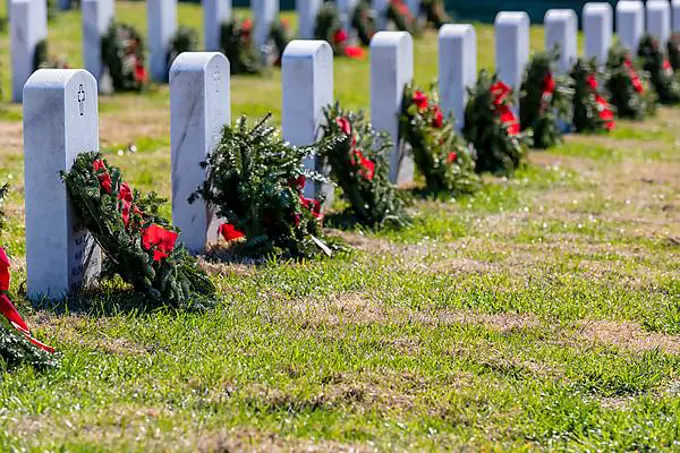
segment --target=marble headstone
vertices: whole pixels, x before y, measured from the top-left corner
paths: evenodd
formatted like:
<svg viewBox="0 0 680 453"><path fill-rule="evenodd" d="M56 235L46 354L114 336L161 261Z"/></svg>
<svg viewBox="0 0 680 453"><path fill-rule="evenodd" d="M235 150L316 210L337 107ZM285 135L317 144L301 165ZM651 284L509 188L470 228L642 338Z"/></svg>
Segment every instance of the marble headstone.
<svg viewBox="0 0 680 453"><path fill-rule="evenodd" d="M453 113L456 131L460 131L464 124L464 112L468 97L467 88L475 84L477 76L477 52L476 33L473 25L459 24L446 24L441 27L439 33L439 83L441 106L446 114Z"/></svg>
<svg viewBox="0 0 680 453"><path fill-rule="evenodd" d="M252 0L251 7L253 11L254 23L253 37L255 46L261 50L263 46L267 41L270 34L272 24L278 19L279 11L279 0Z"/></svg>
<svg viewBox="0 0 680 453"><path fill-rule="evenodd" d="M623 0L616 4L616 28L619 39L623 46L633 53L636 53L641 39L645 31L644 5L641 1L633 0Z"/></svg>
<svg viewBox="0 0 680 453"><path fill-rule="evenodd" d="M113 0L82 0L81 8L82 10L83 32L83 56L85 69L89 71L97 80L99 89L103 93L111 91L109 80L104 80L108 78L108 71L104 66L101 49L101 39L114 19L114 4Z"/></svg>
<svg viewBox="0 0 680 453"><path fill-rule="evenodd" d="M526 12L499 12L495 19L495 34L496 70L500 80L512 88L516 92L520 89L525 68L528 62L529 56L529 18Z"/></svg>
<svg viewBox="0 0 680 453"><path fill-rule="evenodd" d="M578 56L577 40L578 26L578 20L575 11L570 9L552 9L547 11L544 18L545 38L546 51L552 51L555 47L559 48L560 58L558 62L557 69L559 74L565 74L569 73Z"/></svg>
<svg viewBox="0 0 680 453"><path fill-rule="evenodd" d="M204 32L205 50L211 52L220 50L220 37L222 24L230 21L232 14L232 4L231 0L203 0L204 22Z"/></svg>
<svg viewBox="0 0 680 453"><path fill-rule="evenodd" d="M379 31L387 29L387 11L389 4L389 0L372 0L373 9L376 15L376 29Z"/></svg>
<svg viewBox="0 0 680 453"><path fill-rule="evenodd" d="M314 32L317 15L322 4L322 0L296 0L296 8L298 16L299 32L299 37L302 39L314 39Z"/></svg>
<svg viewBox="0 0 680 453"><path fill-rule="evenodd" d="M34 61L36 46L39 42L47 38L47 13L45 0L12 0L10 4L11 12L10 30L12 75L12 101L22 103L23 89L24 85L34 71Z"/></svg>
<svg viewBox="0 0 680 453"><path fill-rule="evenodd" d="M646 4L646 26L647 32L659 40L662 46L666 44L670 38L671 32L671 10L669 0L648 0Z"/></svg>
<svg viewBox="0 0 680 453"><path fill-rule="evenodd" d="M358 0L337 0L336 3L338 10L339 15L345 31L348 35L352 33L352 25L351 25L353 13L355 8L358 3Z"/></svg>
<svg viewBox="0 0 680 453"><path fill-rule="evenodd" d="M101 251L76 215L59 172L69 170L79 153L99 150L97 83L93 76L85 70L42 69L35 72L26 83L24 90L24 145L25 167L26 241L27 287L28 297L35 300L41 298L60 299L73 289L77 289L99 274L101 266Z"/></svg>
<svg viewBox="0 0 680 453"><path fill-rule="evenodd" d="M672 32L680 32L680 0L671 0L672 18Z"/></svg>
<svg viewBox="0 0 680 453"><path fill-rule="evenodd" d="M602 2L594 2L585 4L582 15L583 27L585 38L585 55L587 59L595 58L598 64L602 67L606 64L609 50L612 44L613 28L613 12L610 4Z"/></svg>
<svg viewBox="0 0 680 453"><path fill-rule="evenodd" d="M177 0L147 0L147 13L148 43L150 55L150 73L153 80L160 82L168 82L168 55L170 48L171 41L177 29Z"/></svg>

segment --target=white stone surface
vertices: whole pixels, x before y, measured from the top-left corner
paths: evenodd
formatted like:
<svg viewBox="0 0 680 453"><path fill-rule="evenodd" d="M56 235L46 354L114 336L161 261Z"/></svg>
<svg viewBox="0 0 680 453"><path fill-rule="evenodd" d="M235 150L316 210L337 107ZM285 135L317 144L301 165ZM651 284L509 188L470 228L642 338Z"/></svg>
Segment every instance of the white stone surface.
<svg viewBox="0 0 680 453"><path fill-rule="evenodd" d="M148 44L150 55L150 73L153 80L160 82L167 82L168 78L168 63L167 59L170 48L171 41L177 29L177 0L147 0L147 18Z"/></svg>
<svg viewBox="0 0 680 453"><path fill-rule="evenodd" d="M101 39L108 29L109 25L114 19L114 4L113 0L82 0L81 4L83 25L83 56L85 69L95 76L99 89L103 92L108 90L103 89L106 83L103 79L106 77L107 71L104 67L101 50Z"/></svg>
<svg viewBox="0 0 680 453"><path fill-rule="evenodd" d="M358 0L336 0L336 4L337 6L340 19L346 32L349 36L353 30L351 24L353 13L355 8L358 3Z"/></svg>
<svg viewBox="0 0 680 453"><path fill-rule="evenodd" d="M558 74L568 74L578 57L577 39L578 27L578 20L575 11L571 9L551 9L546 12L544 19L545 37L546 51L551 51L558 46L560 53L560 57L557 67Z"/></svg>
<svg viewBox="0 0 680 453"><path fill-rule="evenodd" d="M278 19L279 11L279 0L252 0L251 7L253 11L254 25L253 36L254 42L257 48L261 49L263 45L267 42L271 29L271 25Z"/></svg>
<svg viewBox="0 0 680 453"><path fill-rule="evenodd" d="M171 146L172 210L173 224L181 229L179 240L193 253L201 252L207 243L216 239L218 225L213 210L200 199L191 204L187 201L191 194L205 181L206 172L200 165L219 143L223 126L229 125L231 120L230 101L230 63L223 54L215 52L186 52L179 55L171 65L170 76Z"/></svg>
<svg viewBox="0 0 680 453"><path fill-rule="evenodd" d="M386 15L389 4L389 0L372 0L373 9L375 10L376 14L376 27L378 31L387 30L387 19Z"/></svg>
<svg viewBox="0 0 680 453"><path fill-rule="evenodd" d="M282 110L282 138L295 146L305 146L313 144L323 135L321 128L325 121L323 109L333 103L333 51L329 44L322 40L294 40L287 45L282 58L282 85L283 89ZM317 198L320 193L326 193L326 207L332 202L333 185L308 182L303 190L306 197ZM304 167L327 173L315 156L308 156L304 162Z"/></svg>
<svg viewBox="0 0 680 453"><path fill-rule="evenodd" d="M476 33L473 25L459 24L447 24L442 26L439 32L439 81L441 106L446 114L453 113L456 131L460 131L464 124L464 112L468 97L467 88L472 86L476 83L477 75L477 50Z"/></svg>
<svg viewBox="0 0 680 453"><path fill-rule="evenodd" d="M671 0L672 20L672 32L680 32L680 0Z"/></svg>
<svg viewBox="0 0 680 453"><path fill-rule="evenodd" d="M99 147L97 86L94 77L85 70L41 69L33 74L25 85L23 111L25 172L26 236L27 292L30 299L61 299L69 290L78 288L98 275L101 267L101 251L75 214L67 194L67 190L60 177L60 171L68 170L79 153L90 151L97 151Z"/></svg>
<svg viewBox="0 0 680 453"><path fill-rule="evenodd" d="M529 56L529 28L530 22L527 13L523 12L505 12L498 13L495 19L495 34L496 70L500 80L509 86L516 92L520 89L525 68L528 62Z"/></svg>
<svg viewBox="0 0 680 453"><path fill-rule="evenodd" d="M299 34L300 39L314 39L314 31L317 14L322 4L322 0L296 0L296 8L298 16Z"/></svg>
<svg viewBox="0 0 680 453"><path fill-rule="evenodd" d="M583 29L585 36L585 54L586 58L595 58L599 66L603 67L606 63L609 50L612 44L613 28L613 11L610 3L598 2L594 2L585 4L582 15Z"/></svg>
<svg viewBox="0 0 680 453"><path fill-rule="evenodd" d="M625 48L634 53L636 53L641 39L645 31L644 5L641 1L635 0L623 0L616 4L616 28L619 39Z"/></svg>
<svg viewBox="0 0 680 453"><path fill-rule="evenodd" d="M232 15L232 4L231 0L203 0L204 22L204 38L206 51L220 51L220 42L221 24L231 21Z"/></svg>
<svg viewBox="0 0 680 453"><path fill-rule="evenodd" d="M666 44L670 38L671 30L671 10L669 0L648 0L646 6L646 22L647 32L659 40L662 46Z"/></svg>
<svg viewBox="0 0 680 453"><path fill-rule="evenodd" d="M407 84L412 81L414 68L413 63L413 41L411 35L406 32L393 32L384 31L374 34L370 44L370 86L371 118L373 126L377 131L389 133L394 145L390 158L390 178L392 182L399 185L413 181L413 162L404 145L399 143L399 119L404 89Z"/></svg>
<svg viewBox="0 0 680 453"><path fill-rule="evenodd" d="M47 38L47 12L45 0L12 0L10 4L12 20L10 22L11 56L12 70L12 102L22 102L23 90L24 85L34 70L34 60L36 45L41 41Z"/></svg>

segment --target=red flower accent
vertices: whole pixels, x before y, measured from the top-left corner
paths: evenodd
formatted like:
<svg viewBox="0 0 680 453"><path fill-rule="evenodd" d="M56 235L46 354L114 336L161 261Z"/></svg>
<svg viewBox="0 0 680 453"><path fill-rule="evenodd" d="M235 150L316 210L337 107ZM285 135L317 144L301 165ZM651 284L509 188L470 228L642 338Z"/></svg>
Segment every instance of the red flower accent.
<svg viewBox="0 0 680 453"><path fill-rule="evenodd" d="M426 109L428 106L428 100L426 95L420 91L416 90L414 94L412 99L414 103L418 108L418 110L422 111Z"/></svg>
<svg viewBox="0 0 680 453"><path fill-rule="evenodd" d="M142 245L145 250L149 250L154 249L154 261L158 262L170 255L175 245L178 236L177 232L167 230L156 224L152 224L142 231Z"/></svg>
<svg viewBox="0 0 680 453"><path fill-rule="evenodd" d="M337 117L335 121L337 125L340 129L345 135L350 136L351 134L351 124L347 118L345 117Z"/></svg>
<svg viewBox="0 0 680 453"><path fill-rule="evenodd" d="M218 228L218 233L223 237L225 241L229 242L237 239L245 237L244 233L238 230L231 224L223 223Z"/></svg>
<svg viewBox="0 0 680 453"><path fill-rule="evenodd" d="M631 59L628 56L624 61L624 65L628 70L631 81L636 92L643 94L644 92L644 88L634 67Z"/></svg>
<svg viewBox="0 0 680 453"><path fill-rule="evenodd" d="M340 28L334 32L332 38L333 42L337 45L344 43L347 39L348 38L347 34L343 28Z"/></svg>
<svg viewBox="0 0 680 453"><path fill-rule="evenodd" d="M96 174L100 182L101 187L109 194L112 192L112 179L107 169L103 160L99 159L93 162L93 167Z"/></svg>
<svg viewBox="0 0 680 453"><path fill-rule="evenodd" d="M663 62L663 69L666 70L671 70L671 72L673 68L668 59L665 59Z"/></svg>
<svg viewBox="0 0 680 453"><path fill-rule="evenodd" d="M303 189L305 187L306 183L306 179L304 175L300 175L296 178L291 178L288 183L290 187L299 191Z"/></svg>
<svg viewBox="0 0 680 453"><path fill-rule="evenodd" d="M591 75L588 75L586 79L586 83L592 88L590 89L597 90L598 88L598 83L594 75L590 74Z"/></svg>
<svg viewBox="0 0 680 453"><path fill-rule="evenodd" d="M241 25L242 32L250 33L252 30L253 24L251 20L249 19L244 19Z"/></svg>
<svg viewBox="0 0 680 453"><path fill-rule="evenodd" d="M598 114L600 119L604 121L606 130L612 130L615 126L614 115L609 104L605 98L597 93L596 98L596 102L598 105Z"/></svg>
<svg viewBox="0 0 680 453"><path fill-rule="evenodd" d="M134 75L136 81L140 83L146 83L148 76L145 68L143 64L138 60L135 66L135 70Z"/></svg>
<svg viewBox="0 0 680 453"><path fill-rule="evenodd" d="M452 164L456 161L458 157L456 152L450 152L447 157L447 164Z"/></svg>
<svg viewBox="0 0 680 453"><path fill-rule="evenodd" d="M0 247L0 291L8 291L10 283L10 275L9 271L10 263L9 259L6 253L2 247Z"/></svg>
<svg viewBox="0 0 680 453"><path fill-rule="evenodd" d="M546 96L550 95L550 96L555 92L556 86L555 80L551 72L547 72L549 73L545 76L543 83L543 95Z"/></svg>
<svg viewBox="0 0 680 453"><path fill-rule="evenodd" d="M121 216L125 226L127 229L129 222L130 212L132 209L134 213L142 213L136 206L133 207L133 194L131 189L128 183L124 182L120 186L118 196L118 200L121 201Z"/></svg>
<svg viewBox="0 0 680 453"><path fill-rule="evenodd" d="M432 127L440 129L443 125L443 113L438 105L435 105L433 108L434 113L434 117L432 121Z"/></svg>
<svg viewBox="0 0 680 453"><path fill-rule="evenodd" d="M509 135L516 135L520 133L520 126L516 116L509 107L505 105L501 105L497 110L501 123L507 126L507 131Z"/></svg>
<svg viewBox="0 0 680 453"><path fill-rule="evenodd" d="M344 55L349 58L356 59L362 59L365 55L364 51L361 47L353 46L347 46L344 50Z"/></svg>
<svg viewBox="0 0 680 453"><path fill-rule="evenodd" d="M504 103L508 96L511 94L512 90L510 87L501 81L498 81L492 85L490 90L493 97L494 97L493 102L496 107Z"/></svg>
<svg viewBox="0 0 680 453"><path fill-rule="evenodd" d="M360 176L369 181L373 180L375 173L375 163L368 158L365 157L361 150L355 148L352 152L352 158L354 165L359 167L359 172Z"/></svg>
<svg viewBox="0 0 680 453"><path fill-rule="evenodd" d="M323 213L321 213L321 205L318 200L314 199L307 198L300 194L299 198L302 206L310 210L313 216L319 220L319 221L323 220Z"/></svg>

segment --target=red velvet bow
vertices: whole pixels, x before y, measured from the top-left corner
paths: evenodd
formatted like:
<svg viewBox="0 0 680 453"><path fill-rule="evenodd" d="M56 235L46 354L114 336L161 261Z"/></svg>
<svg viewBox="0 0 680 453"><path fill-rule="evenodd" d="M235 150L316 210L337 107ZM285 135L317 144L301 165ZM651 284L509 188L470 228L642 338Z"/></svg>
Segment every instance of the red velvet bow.
<svg viewBox="0 0 680 453"><path fill-rule="evenodd" d="M505 102L512 91L510 87L501 81L497 81L491 88L492 95L496 113L499 117L501 123L507 126L508 135L516 135L520 133L520 126L516 116Z"/></svg>
<svg viewBox="0 0 680 453"><path fill-rule="evenodd" d="M636 92L643 94L644 92L644 87L633 65L631 60L628 58L624 60L624 64L628 70L629 76Z"/></svg>

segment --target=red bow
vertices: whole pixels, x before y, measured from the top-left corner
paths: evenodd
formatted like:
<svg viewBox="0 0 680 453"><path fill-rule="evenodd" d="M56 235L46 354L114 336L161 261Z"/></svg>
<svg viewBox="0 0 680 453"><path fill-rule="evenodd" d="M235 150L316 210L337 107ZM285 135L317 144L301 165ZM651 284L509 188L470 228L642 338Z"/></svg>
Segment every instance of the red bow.
<svg viewBox="0 0 680 453"><path fill-rule="evenodd" d="M636 92L640 94L644 94L644 88L640 79L630 59L626 58L624 61L624 65L628 70L629 76Z"/></svg>
<svg viewBox="0 0 680 453"><path fill-rule="evenodd" d="M597 106L599 118L603 121L606 129L611 130L615 127L614 114L607 100L597 92L598 88L598 83L594 75L591 74L587 76L586 81L587 85L591 88L594 93Z"/></svg>
<svg viewBox="0 0 680 453"><path fill-rule="evenodd" d="M361 150L356 148L352 150L352 160L354 165L359 167L359 174L365 179L369 181L373 180L375 173L375 163L368 158L365 157Z"/></svg>
<svg viewBox="0 0 680 453"><path fill-rule="evenodd" d="M507 85L501 81L497 81L491 88L491 92L494 98L493 101L496 113L499 117L501 123L507 126L507 131L510 136L520 134L520 126L516 116L506 103L508 96L512 93L512 89Z"/></svg>
<svg viewBox="0 0 680 453"><path fill-rule="evenodd" d="M541 98L542 100L542 104L541 108L544 109L548 108L554 94L556 87L555 80L551 72L548 72L545 77L543 83L543 90Z"/></svg>

